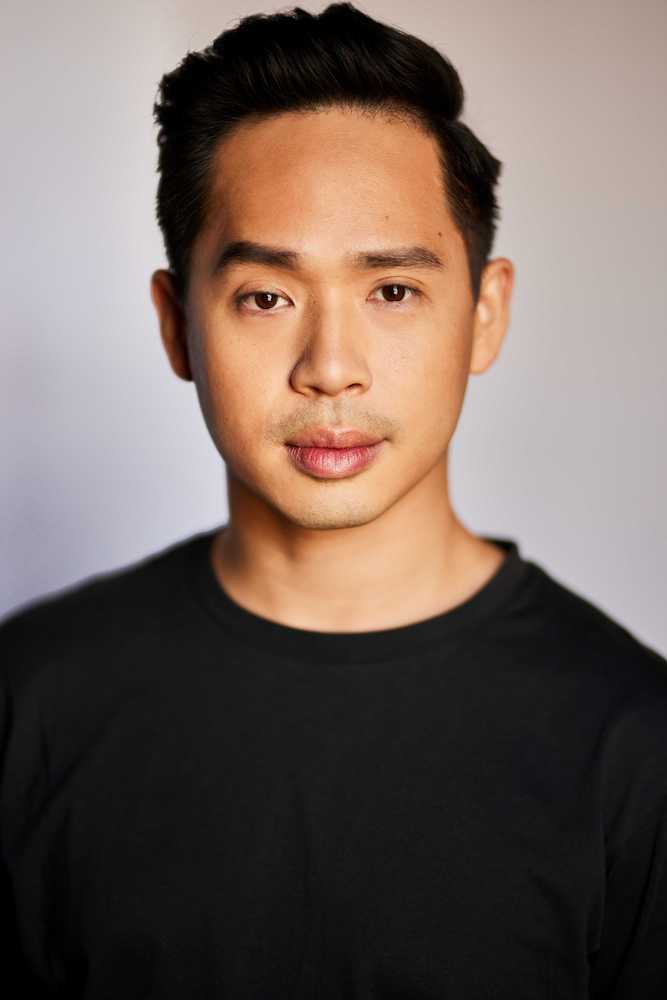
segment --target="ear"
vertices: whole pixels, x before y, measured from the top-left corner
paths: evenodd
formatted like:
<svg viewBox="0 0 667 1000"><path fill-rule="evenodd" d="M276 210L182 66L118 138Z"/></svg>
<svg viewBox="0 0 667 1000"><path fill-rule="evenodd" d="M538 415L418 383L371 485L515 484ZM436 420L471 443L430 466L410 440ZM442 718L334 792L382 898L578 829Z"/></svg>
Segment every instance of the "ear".
<svg viewBox="0 0 667 1000"><path fill-rule="evenodd" d="M151 297L158 316L161 338L171 366L176 375L187 381L193 381L187 346L187 327L185 315L176 290L172 274L169 270L159 269L152 274L150 287Z"/></svg>
<svg viewBox="0 0 667 1000"><path fill-rule="evenodd" d="M496 258L486 263L481 276L479 297L476 304L473 325L473 340L470 364L470 374L480 374L487 370L498 354L509 325L510 317L510 303L514 282L514 268L512 262L505 258Z"/></svg>

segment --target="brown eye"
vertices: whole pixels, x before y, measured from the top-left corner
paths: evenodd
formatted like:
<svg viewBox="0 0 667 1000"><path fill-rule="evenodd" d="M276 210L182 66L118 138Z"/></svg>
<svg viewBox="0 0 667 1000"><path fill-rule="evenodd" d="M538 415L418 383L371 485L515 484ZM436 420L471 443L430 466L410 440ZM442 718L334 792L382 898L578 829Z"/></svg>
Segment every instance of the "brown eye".
<svg viewBox="0 0 667 1000"><path fill-rule="evenodd" d="M412 298L416 298L420 295L420 291L412 286L408 286L400 283L390 283L379 287L377 291L382 292L383 300L386 304L402 304ZM411 293L406 296L406 292Z"/></svg>
<svg viewBox="0 0 667 1000"><path fill-rule="evenodd" d="M275 293L269 292L259 292L253 293L251 297L254 299L256 304L259 305L260 309L269 310L275 304L275 300L279 297Z"/></svg>
<svg viewBox="0 0 667 1000"><path fill-rule="evenodd" d="M256 313L260 311L278 311L274 309L277 300L285 297L271 291L259 290L258 291L245 293L239 296L235 299L238 308L250 313Z"/></svg>

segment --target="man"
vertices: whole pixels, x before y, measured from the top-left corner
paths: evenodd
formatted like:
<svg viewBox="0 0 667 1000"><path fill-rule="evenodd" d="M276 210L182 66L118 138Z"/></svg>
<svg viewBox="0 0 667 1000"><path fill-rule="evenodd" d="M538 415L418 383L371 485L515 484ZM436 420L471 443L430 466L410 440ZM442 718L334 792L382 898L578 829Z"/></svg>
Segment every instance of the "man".
<svg viewBox="0 0 667 1000"><path fill-rule="evenodd" d="M513 268L506 258L491 259L500 164L459 119L464 95L455 68L427 44L341 3L313 16L302 9L245 19L163 78L156 116L161 127L158 211L170 265L152 275L151 294L173 372L195 384L206 424L228 472L229 518L219 530L201 532L124 569L99 576L16 613L1 626L4 697L1 826L6 908L15 939L4 947L33 995L100 998L512 998L658 998L667 990L667 662L599 609L523 558L515 540L477 536L455 514L448 495L447 456L470 374L484 373L498 355L509 323Z"/></svg>

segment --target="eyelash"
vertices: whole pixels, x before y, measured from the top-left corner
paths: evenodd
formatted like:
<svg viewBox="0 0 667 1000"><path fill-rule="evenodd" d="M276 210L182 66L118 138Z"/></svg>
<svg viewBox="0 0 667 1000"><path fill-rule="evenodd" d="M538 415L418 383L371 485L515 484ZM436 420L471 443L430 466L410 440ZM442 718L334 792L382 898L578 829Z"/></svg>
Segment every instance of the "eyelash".
<svg viewBox="0 0 667 1000"><path fill-rule="evenodd" d="M383 305L390 308L399 308L404 306L414 298L419 298L423 294L420 289L403 283L392 282L388 283L384 283L376 288L374 293L386 287L396 287L406 289L412 293L409 298L396 302L384 302ZM251 292L244 293L236 297L235 302L238 309L240 309L245 301L256 295L267 293L282 298L286 298L286 296L281 296L277 293L271 292L267 289L258 289ZM273 308L268 309L253 309L248 311L255 314L264 313L269 313L276 310Z"/></svg>

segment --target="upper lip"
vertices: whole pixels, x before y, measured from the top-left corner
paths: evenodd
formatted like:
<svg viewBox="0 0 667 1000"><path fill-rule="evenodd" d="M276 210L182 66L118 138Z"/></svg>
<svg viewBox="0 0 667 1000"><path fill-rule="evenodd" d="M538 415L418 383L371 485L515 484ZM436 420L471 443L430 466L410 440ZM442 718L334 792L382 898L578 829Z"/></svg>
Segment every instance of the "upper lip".
<svg viewBox="0 0 667 1000"><path fill-rule="evenodd" d="M306 430L295 436L286 443L288 444L305 447L342 448L371 445L377 443L382 439L372 435L353 428L342 429L319 427L314 427Z"/></svg>

